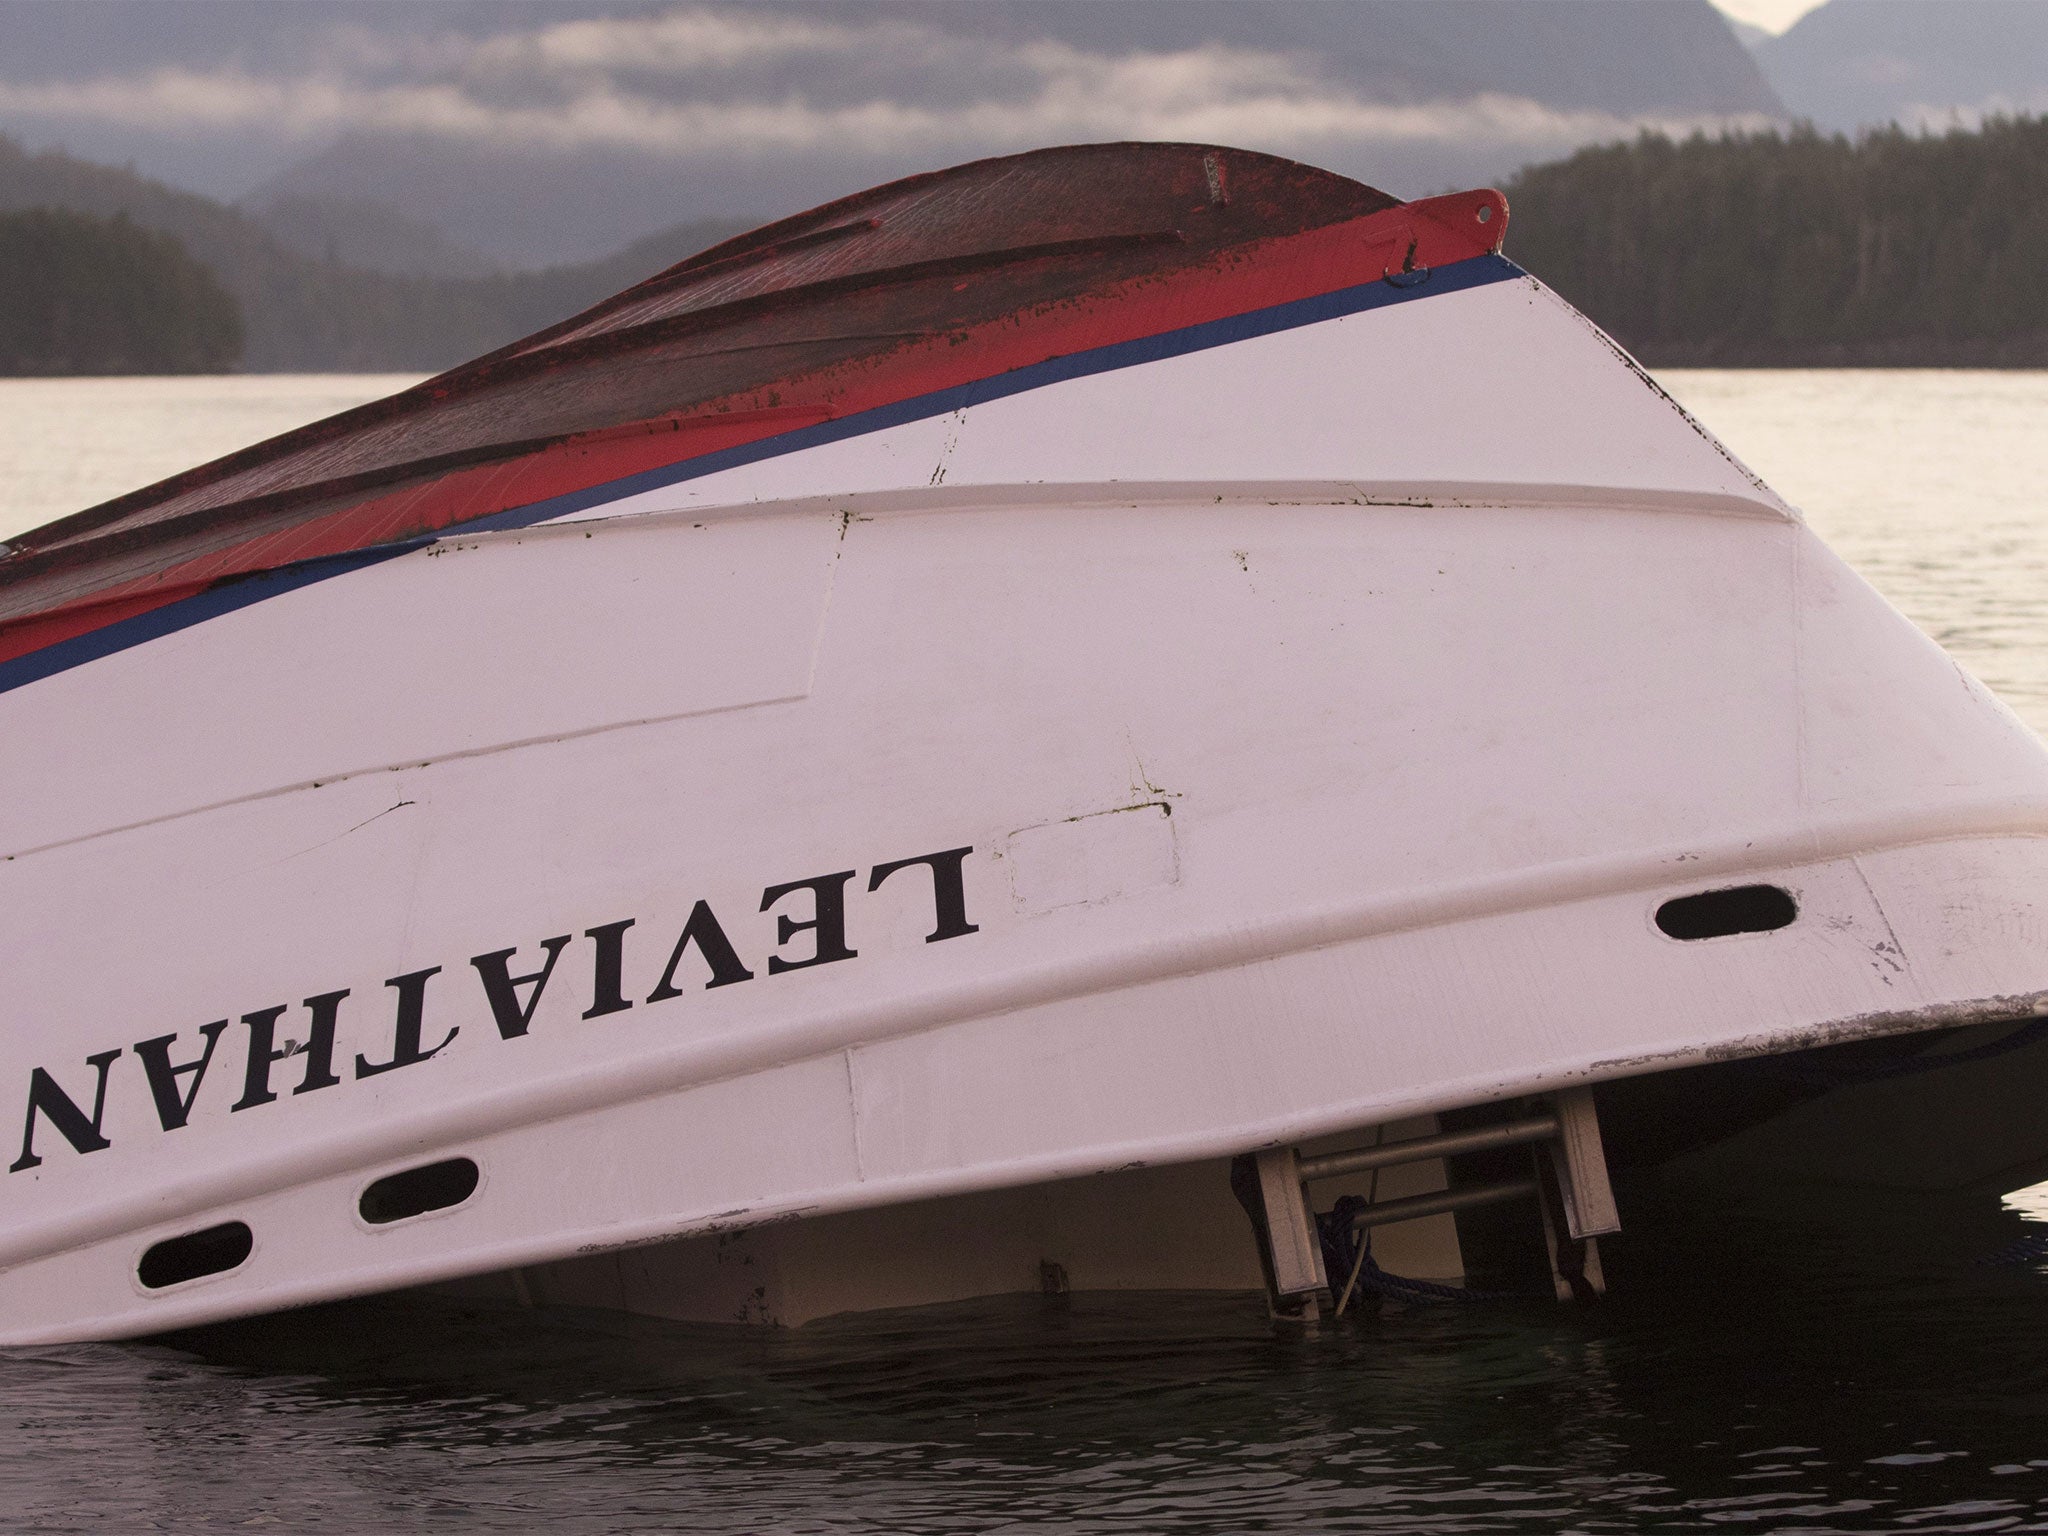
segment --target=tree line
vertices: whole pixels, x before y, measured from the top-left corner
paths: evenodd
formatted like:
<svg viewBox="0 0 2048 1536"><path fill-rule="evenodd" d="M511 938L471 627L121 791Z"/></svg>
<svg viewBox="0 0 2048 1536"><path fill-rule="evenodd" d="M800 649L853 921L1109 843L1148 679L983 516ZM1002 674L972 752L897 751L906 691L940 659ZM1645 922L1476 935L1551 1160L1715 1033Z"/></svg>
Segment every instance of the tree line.
<svg viewBox="0 0 2048 1536"><path fill-rule="evenodd" d="M1806 129L1677 141L1653 133L1523 170L1507 183L1512 210L1507 254L1555 287L1651 366L1898 365L2048 366L2048 117L2013 117L1933 136L1889 128L1851 139ZM289 251L233 208L59 153L31 154L0 137L0 373L249 370L439 370L518 338L736 231L734 223L676 226L601 262L486 278L428 278L367 271Z"/></svg>
<svg viewBox="0 0 2048 1536"><path fill-rule="evenodd" d="M107 220L64 209L47 208L0 214L0 375L224 373L236 363L244 344L239 308L212 273L168 235L142 228L121 215Z"/></svg>
<svg viewBox="0 0 2048 1536"><path fill-rule="evenodd" d="M171 238L210 272L241 312L243 343L239 366L249 371L438 371L518 339L750 226L746 221L710 220L679 224L644 238L609 258L535 271L471 278L416 276L369 270L291 250L236 207L57 151L31 151L0 134L0 213L60 208L104 220L118 218ZM0 286L0 316L18 309L23 301ZM23 371L0 360L0 372Z"/></svg>
<svg viewBox="0 0 2048 1536"><path fill-rule="evenodd" d="M1980 130L1924 135L1890 127L1852 139L1803 129L1676 141L1653 133L1524 170L1510 181L1509 256L1551 285L1651 366L2048 366L2048 117L1988 120Z"/></svg>

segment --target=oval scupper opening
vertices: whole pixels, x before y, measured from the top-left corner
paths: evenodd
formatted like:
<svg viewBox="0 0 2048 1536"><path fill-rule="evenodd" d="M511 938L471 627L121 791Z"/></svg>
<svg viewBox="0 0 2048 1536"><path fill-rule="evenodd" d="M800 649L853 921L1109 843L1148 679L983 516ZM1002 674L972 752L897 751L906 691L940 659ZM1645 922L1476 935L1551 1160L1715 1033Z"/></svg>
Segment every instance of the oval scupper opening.
<svg viewBox="0 0 2048 1536"><path fill-rule="evenodd" d="M370 1225L386 1225L462 1204L476 1191L480 1181L480 1167L469 1158L454 1158L393 1173L373 1182L364 1189L358 1201L360 1217Z"/></svg>
<svg viewBox="0 0 2048 1536"><path fill-rule="evenodd" d="M146 1249L137 1266L137 1278L146 1289L158 1290L240 1267L253 1251L253 1233L248 1225L236 1220L163 1240Z"/></svg>
<svg viewBox="0 0 2048 1536"><path fill-rule="evenodd" d="M1789 892L1775 885L1756 884L1703 892L1666 901L1656 910L1656 926L1673 940L1692 941L1749 933L1769 932L1789 926L1798 916L1797 904Z"/></svg>

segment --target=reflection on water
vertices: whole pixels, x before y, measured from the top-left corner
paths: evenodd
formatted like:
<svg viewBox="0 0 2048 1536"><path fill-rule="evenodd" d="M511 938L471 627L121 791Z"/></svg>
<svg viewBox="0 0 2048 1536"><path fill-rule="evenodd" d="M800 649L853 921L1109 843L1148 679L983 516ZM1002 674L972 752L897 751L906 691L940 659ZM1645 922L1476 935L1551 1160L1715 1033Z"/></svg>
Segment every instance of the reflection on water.
<svg viewBox="0 0 2048 1536"><path fill-rule="evenodd" d="M154 1344L18 1351L0 1361L0 1463L19 1529L227 1529L886 1532L1438 1532L1791 1530L1932 1532L2048 1529L2048 1282L2034 1272L1975 1263L2012 1234L1993 1215L1887 1202L1823 1229L1767 1211L1686 1209L1682 1229L1644 1190L1631 1192L1632 1232L1612 1245L1617 1298L1596 1308L1530 1304L1392 1309L1304 1336L1274 1331L1256 1301L1193 1296L1005 1300L755 1333L582 1315L356 1303Z"/></svg>
<svg viewBox="0 0 2048 1536"><path fill-rule="evenodd" d="M790 1333L727 1332L557 1312L491 1312L420 1303L361 1303L148 1344L0 1351L0 1528L25 1531L404 1530L599 1532L1229 1532L2048 1531L2048 1281L2033 1264L1985 1263L2021 1229L2020 1215L1962 1203L1832 1197L1831 1225L1777 1211L1717 1209L1640 1187L1623 1191L1630 1229L1607 1250L1616 1296L1605 1305L1394 1308L1300 1337L1275 1332L1255 1300L1179 1296L1006 1301L829 1323ZM2048 374L1687 372L1666 382L1884 591L2041 729L2048 729ZM0 382L0 536L407 381L379 379ZM2016 1198L2014 1211L2048 1218L2048 1192Z"/></svg>

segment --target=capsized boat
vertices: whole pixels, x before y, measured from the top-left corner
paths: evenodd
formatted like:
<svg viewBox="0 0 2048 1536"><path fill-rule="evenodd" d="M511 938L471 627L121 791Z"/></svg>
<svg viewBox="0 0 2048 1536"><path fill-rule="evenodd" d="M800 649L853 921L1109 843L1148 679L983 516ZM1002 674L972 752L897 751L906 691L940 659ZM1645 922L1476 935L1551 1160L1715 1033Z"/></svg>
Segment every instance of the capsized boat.
<svg viewBox="0 0 2048 1536"><path fill-rule="evenodd" d="M1013 1290L1264 1286L1280 1312L1344 1303L1362 1274L1456 1283L1474 1270L1484 1211L1529 1210L1561 1294L1599 1289L1598 1238L1623 1220L1611 1175L1675 1160L1911 1185L2011 1187L2048 1155L2037 1017L2048 1007L2048 752L1582 316L1500 253L1509 210L1492 190L1403 202L1333 174L1230 148L1130 143L1040 151L902 181L741 236L469 366L16 538L0 563L0 1095L12 1106L0 1222L0 1342L114 1338L428 1282L681 1317L779 1320Z"/></svg>

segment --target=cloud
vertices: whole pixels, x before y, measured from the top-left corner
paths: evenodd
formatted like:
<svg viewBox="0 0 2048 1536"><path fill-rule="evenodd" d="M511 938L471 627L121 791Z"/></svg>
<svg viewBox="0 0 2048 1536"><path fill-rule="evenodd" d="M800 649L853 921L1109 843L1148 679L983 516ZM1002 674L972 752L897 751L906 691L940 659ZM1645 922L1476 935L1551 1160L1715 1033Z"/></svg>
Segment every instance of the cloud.
<svg viewBox="0 0 2048 1536"><path fill-rule="evenodd" d="M684 10L651 17L581 19L552 25L530 33L510 34L487 40L477 48L473 64L484 72L536 67L604 71L662 71L688 76L805 56L832 55L859 49L887 26L858 28L765 11L753 15L706 10Z"/></svg>
<svg viewBox="0 0 2048 1536"><path fill-rule="evenodd" d="M1668 131L1762 126L1762 120L1624 118L1597 111L1561 111L1524 97L1487 93L1456 100L1397 103L1369 100L1304 56L1216 44L1168 50L1093 52L1062 42L981 40L886 16L851 25L798 13L697 7L649 17L577 19L476 41L442 34L388 38L351 28L330 33L309 66L287 76L176 67L78 81L0 82L0 113L17 122L111 124L172 134L262 133L313 142L348 132L395 133L560 151L625 150L683 160L819 153L978 153L1056 142L1128 138L1215 141L1309 156L1348 144L1498 144L1544 150L1656 128Z"/></svg>
<svg viewBox="0 0 2048 1536"><path fill-rule="evenodd" d="M1921 102L1910 102L1897 110L1894 120L1910 131L1925 133L1941 133L1953 130L1980 131L1990 119L2048 113L2048 88L2018 97L1999 92L1975 104L1937 105Z"/></svg>

